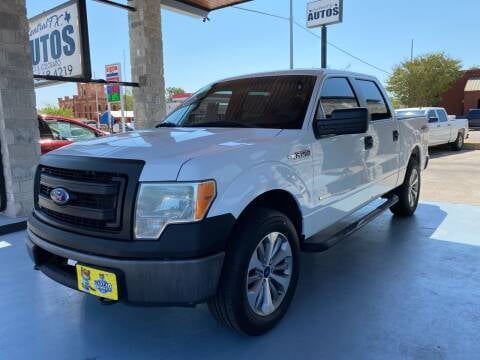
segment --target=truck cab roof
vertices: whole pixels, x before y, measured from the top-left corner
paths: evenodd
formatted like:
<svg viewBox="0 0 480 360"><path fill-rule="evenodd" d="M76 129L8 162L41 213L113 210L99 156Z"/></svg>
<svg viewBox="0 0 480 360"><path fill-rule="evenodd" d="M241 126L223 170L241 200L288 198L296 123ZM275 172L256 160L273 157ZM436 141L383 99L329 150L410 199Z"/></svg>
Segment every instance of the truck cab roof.
<svg viewBox="0 0 480 360"><path fill-rule="evenodd" d="M218 82L259 77L278 76L300 75L309 76L322 77L330 75L340 76L347 77L355 77L367 79L377 80L376 77L364 74L346 71L342 70L328 69L297 69L293 70L282 70L266 72L255 73L239 76L227 78L223 79Z"/></svg>

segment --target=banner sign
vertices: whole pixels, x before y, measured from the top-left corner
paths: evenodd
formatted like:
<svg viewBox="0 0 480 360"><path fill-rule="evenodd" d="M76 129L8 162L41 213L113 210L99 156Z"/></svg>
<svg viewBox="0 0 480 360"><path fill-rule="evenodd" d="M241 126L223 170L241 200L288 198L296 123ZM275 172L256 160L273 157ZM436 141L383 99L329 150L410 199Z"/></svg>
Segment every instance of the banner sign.
<svg viewBox="0 0 480 360"><path fill-rule="evenodd" d="M314 28L343 22L343 0L318 0L307 4L307 28Z"/></svg>
<svg viewBox="0 0 480 360"><path fill-rule="evenodd" d="M105 70L106 82L121 82L121 66L118 62L117 64L106 65ZM116 103L121 101L121 91L119 85L106 85L107 93L107 99L109 103Z"/></svg>
<svg viewBox="0 0 480 360"><path fill-rule="evenodd" d="M85 71L84 49L81 20L79 2L78 0L72 0L36 16L29 20L29 33L32 63L34 75L42 75L72 78L82 78L88 75L88 71Z"/></svg>

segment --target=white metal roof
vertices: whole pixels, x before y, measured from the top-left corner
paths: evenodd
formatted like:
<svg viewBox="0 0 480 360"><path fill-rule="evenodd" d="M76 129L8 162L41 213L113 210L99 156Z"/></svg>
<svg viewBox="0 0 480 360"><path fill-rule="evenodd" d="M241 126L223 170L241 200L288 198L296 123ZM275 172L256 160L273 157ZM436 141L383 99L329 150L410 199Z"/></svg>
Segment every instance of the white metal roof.
<svg viewBox="0 0 480 360"><path fill-rule="evenodd" d="M465 87L465 92L480 91L480 78L478 77L476 78L470 78L467 82L466 86Z"/></svg>
<svg viewBox="0 0 480 360"><path fill-rule="evenodd" d="M124 116L127 118L133 118L134 116L134 112L132 111L124 111ZM111 113L112 117L117 118L121 118L121 111L111 111Z"/></svg>

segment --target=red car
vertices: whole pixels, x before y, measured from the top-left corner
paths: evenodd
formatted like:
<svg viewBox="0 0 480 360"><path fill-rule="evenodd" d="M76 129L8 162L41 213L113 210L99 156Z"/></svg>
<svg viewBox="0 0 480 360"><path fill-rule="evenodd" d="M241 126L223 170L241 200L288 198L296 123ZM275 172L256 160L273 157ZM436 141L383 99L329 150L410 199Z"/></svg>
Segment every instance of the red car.
<svg viewBox="0 0 480 360"><path fill-rule="evenodd" d="M78 141L93 139L99 137L109 135L108 133L88 125L76 120L63 117L46 115L39 115L38 117L40 134L41 153L44 154L54 150Z"/></svg>

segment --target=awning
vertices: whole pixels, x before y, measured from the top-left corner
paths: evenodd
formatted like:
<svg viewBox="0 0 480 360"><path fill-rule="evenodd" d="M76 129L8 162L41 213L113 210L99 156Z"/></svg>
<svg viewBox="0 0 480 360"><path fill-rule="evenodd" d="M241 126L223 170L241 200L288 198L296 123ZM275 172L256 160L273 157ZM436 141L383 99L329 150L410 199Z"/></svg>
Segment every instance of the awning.
<svg viewBox="0 0 480 360"><path fill-rule="evenodd" d="M470 78L467 82L466 86L465 87L465 92L467 92L480 91L480 77L475 77L477 78Z"/></svg>
<svg viewBox="0 0 480 360"><path fill-rule="evenodd" d="M237 4L243 3L252 0L176 0L179 2L187 4L204 10L211 11L230 6Z"/></svg>
<svg viewBox="0 0 480 360"><path fill-rule="evenodd" d="M162 7L171 10L183 13L188 15L200 17L206 17L209 12L223 8L247 2L253 0L162 0Z"/></svg>

